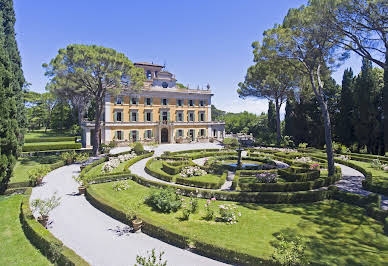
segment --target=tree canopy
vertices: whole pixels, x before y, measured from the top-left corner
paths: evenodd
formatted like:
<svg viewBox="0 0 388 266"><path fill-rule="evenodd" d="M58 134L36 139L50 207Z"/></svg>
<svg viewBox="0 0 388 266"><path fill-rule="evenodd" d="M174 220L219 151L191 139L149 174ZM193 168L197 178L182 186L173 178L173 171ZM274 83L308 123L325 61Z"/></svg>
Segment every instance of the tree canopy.
<svg viewBox="0 0 388 266"><path fill-rule="evenodd" d="M46 74L50 79L49 83L47 87L56 94L66 94L71 96L78 95L87 95L90 100L94 102L96 107L95 118L95 127L93 133L93 154L98 154L100 139L99 137L101 118L104 105L103 104L104 100L107 95L117 95L120 91L124 89L132 91L142 88L145 77L143 69L134 67L133 63L122 53L119 53L113 49L94 45L88 45L72 44L58 51L58 55L47 64L42 64L46 70Z"/></svg>

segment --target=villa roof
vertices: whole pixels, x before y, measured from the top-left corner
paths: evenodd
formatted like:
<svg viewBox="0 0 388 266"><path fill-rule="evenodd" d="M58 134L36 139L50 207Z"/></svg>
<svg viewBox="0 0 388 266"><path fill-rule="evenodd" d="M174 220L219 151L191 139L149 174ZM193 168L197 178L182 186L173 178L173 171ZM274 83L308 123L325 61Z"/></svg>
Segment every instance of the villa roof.
<svg viewBox="0 0 388 266"><path fill-rule="evenodd" d="M156 64L145 62L138 62L134 63L134 65L138 65L149 66L159 67L163 68L164 66Z"/></svg>

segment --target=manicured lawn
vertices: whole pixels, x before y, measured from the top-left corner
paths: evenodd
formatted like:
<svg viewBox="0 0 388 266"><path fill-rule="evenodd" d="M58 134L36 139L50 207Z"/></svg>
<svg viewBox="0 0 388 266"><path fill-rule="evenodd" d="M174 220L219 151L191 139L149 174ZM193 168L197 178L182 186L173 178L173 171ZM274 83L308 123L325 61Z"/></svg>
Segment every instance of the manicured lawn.
<svg viewBox="0 0 388 266"><path fill-rule="evenodd" d="M26 133L25 136L26 139L35 138L54 137L64 137L71 136L68 132L64 131L59 131L61 132L51 130L49 129L46 133L44 129L40 130L36 130Z"/></svg>
<svg viewBox="0 0 388 266"><path fill-rule="evenodd" d="M260 165L264 163L258 162L260 161L246 160L242 160L242 164L251 164ZM225 164L236 164L237 162L237 160L226 160L222 162Z"/></svg>
<svg viewBox="0 0 388 266"><path fill-rule="evenodd" d="M187 178L185 179L189 179L195 181L199 181L213 183L218 183L220 176L211 174L209 174L202 176L198 176ZM156 172L160 173L164 175L168 175L165 171L162 170L162 161L160 160L155 160L150 164L150 168ZM175 175L169 175L172 176L173 178L174 181L176 177L181 177L179 173Z"/></svg>
<svg viewBox="0 0 388 266"><path fill-rule="evenodd" d="M373 168L369 162L362 162L354 160L350 160L350 162L351 162L362 167L368 171L370 171L372 174L373 178L373 182L380 182L388 184L388 172L387 172Z"/></svg>
<svg viewBox="0 0 388 266"><path fill-rule="evenodd" d="M60 160L60 157L56 155L50 155L52 156L36 157L37 156L31 157L24 157L26 158L21 157L17 162L14 168L12 177L11 178L9 183L12 183L29 181L28 175L28 171L33 168L41 164L51 164L56 162Z"/></svg>
<svg viewBox="0 0 388 266"><path fill-rule="evenodd" d="M298 235L304 237L307 247L306 252L313 265L385 265L388 260L388 237L383 234L383 225L364 215L364 209L336 201L325 201L312 204L280 205L264 205L241 203L235 203L242 214L237 224L231 225L213 221L203 220L205 199L199 199L200 208L198 213L191 216L189 221L181 221L182 211L169 214L160 213L152 210L148 205L143 204L138 209L138 216L149 222L190 238L219 246L228 248L263 258L271 258L277 241L276 236L280 233L291 239ZM149 195L150 189L128 180L130 187L127 191L115 192L112 187L112 183L93 185L87 189L92 193L96 193L116 208L124 210L125 206L145 198ZM230 202L215 201L217 205Z"/></svg>
<svg viewBox="0 0 388 266"><path fill-rule="evenodd" d="M102 166L103 168L104 163L102 163L94 167L89 171L85 174L85 177L91 177L103 174L105 174L106 173L102 171ZM119 173L124 171L125 166L128 162L129 161L125 161L121 163L120 163L118 167L114 169L110 172L108 173Z"/></svg>
<svg viewBox="0 0 388 266"><path fill-rule="evenodd" d="M0 211L1 215L0 224L0 265L52 265L28 240L25 236L21 226L19 218L20 206L23 195L16 195L9 197L0 197Z"/></svg>

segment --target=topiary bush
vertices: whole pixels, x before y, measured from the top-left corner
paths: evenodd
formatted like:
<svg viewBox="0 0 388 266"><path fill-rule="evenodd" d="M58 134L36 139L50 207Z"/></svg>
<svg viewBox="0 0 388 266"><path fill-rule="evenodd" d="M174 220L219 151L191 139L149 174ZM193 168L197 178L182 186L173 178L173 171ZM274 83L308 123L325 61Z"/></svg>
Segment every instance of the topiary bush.
<svg viewBox="0 0 388 266"><path fill-rule="evenodd" d="M139 142L137 142L134 146L133 150L134 150L137 155L140 155L144 153L144 149L143 145Z"/></svg>
<svg viewBox="0 0 388 266"><path fill-rule="evenodd" d="M175 212L180 208L182 204L181 197L176 193L174 189L170 188L165 188L163 189L156 189L152 190L149 196L146 200L146 203L155 209L161 211L159 212L168 213Z"/></svg>

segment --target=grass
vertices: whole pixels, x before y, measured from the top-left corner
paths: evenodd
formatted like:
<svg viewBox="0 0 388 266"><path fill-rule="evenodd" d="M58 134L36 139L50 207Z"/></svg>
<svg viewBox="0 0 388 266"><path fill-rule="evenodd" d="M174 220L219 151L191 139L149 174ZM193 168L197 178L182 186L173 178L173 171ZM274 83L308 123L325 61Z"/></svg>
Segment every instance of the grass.
<svg viewBox="0 0 388 266"><path fill-rule="evenodd" d="M1 215L0 224L0 265L52 265L26 238L22 229L19 218L20 206L23 195L16 195L9 197L0 197L0 211Z"/></svg>
<svg viewBox="0 0 388 266"><path fill-rule="evenodd" d="M349 162L351 162L366 169L366 170L371 172L373 177L373 182L380 183L384 183L388 184L388 172L383 171L385 170L380 170L373 168L369 162L364 162L353 160L349 160Z"/></svg>
<svg viewBox="0 0 388 266"><path fill-rule="evenodd" d="M220 176L211 174L207 174L207 175L191 177L189 178L184 178L186 179L194 181L199 181L211 183L218 183ZM164 175L169 175L164 171L162 169L162 161L160 160L153 160L149 167L156 172L160 173ZM169 176L172 176L174 181L175 181L176 177L178 177L182 178L179 173L175 175L171 175Z"/></svg>
<svg viewBox="0 0 388 266"><path fill-rule="evenodd" d="M63 137L72 136L72 135L65 131L60 131L60 132L49 129L48 129L46 133L44 129L40 130L37 130L31 131L25 134L25 138L28 139L32 138L36 138L55 137Z"/></svg>
<svg viewBox="0 0 388 266"><path fill-rule="evenodd" d="M102 163L98 165L89 170L85 175L85 178L91 177L104 174L106 173L102 171L102 166L103 168L104 163ZM124 171L125 166L128 162L129 161L125 161L121 163L120 163L117 168L114 169L110 172L108 173L119 173Z"/></svg>
<svg viewBox="0 0 388 266"><path fill-rule="evenodd" d="M388 237L384 235L382 225L371 218L365 216L364 209L336 201L325 201L312 204L280 205L264 205L241 203L235 203L242 214L237 224L229 225L219 222L203 220L205 199L199 199L199 213L191 215L189 221L182 221L182 211L166 214L154 211L148 205L142 204L138 209L138 216L149 222L190 238L198 240L215 245L246 253L263 258L270 258L273 253L277 240L276 236L282 232L289 240L297 236L302 236L306 242L306 252L309 259L315 265L385 265L388 260ZM124 210L126 206L145 198L149 195L150 189L128 180L130 187L127 191L114 192L111 183L92 185L88 190L99 195L116 208ZM218 205L226 202L216 201Z"/></svg>
<svg viewBox="0 0 388 266"><path fill-rule="evenodd" d="M25 182L29 180L28 176L28 172L29 170L42 164L46 164L48 165L56 162L60 160L60 156L54 155L50 155L52 156L36 157L23 157L18 160L13 170L13 174L11 178L9 183Z"/></svg>

